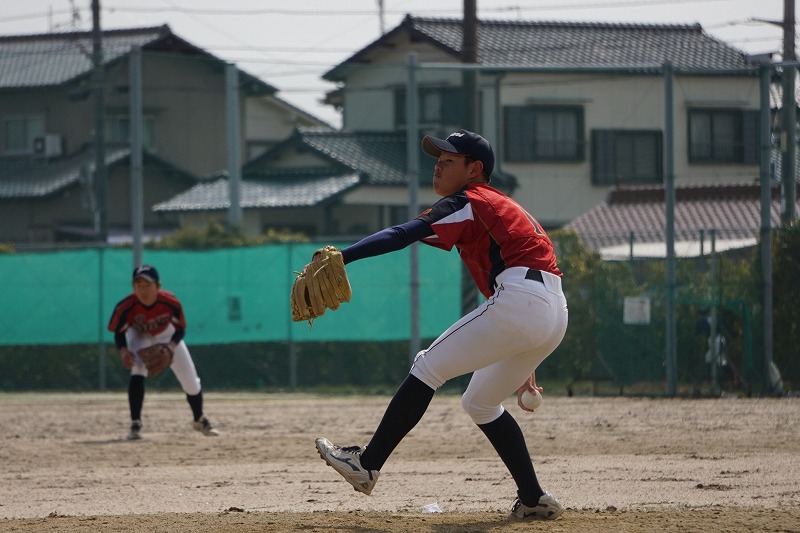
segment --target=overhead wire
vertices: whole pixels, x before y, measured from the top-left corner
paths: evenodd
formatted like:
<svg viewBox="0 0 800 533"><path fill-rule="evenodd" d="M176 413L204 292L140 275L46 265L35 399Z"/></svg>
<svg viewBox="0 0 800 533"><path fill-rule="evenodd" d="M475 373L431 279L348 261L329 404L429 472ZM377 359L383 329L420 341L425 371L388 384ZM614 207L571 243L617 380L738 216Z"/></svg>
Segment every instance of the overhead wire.
<svg viewBox="0 0 800 533"><path fill-rule="evenodd" d="M173 0L162 0L164 7L135 5L101 6L102 10L108 13L176 13L186 17L223 37L235 45L210 45L203 43L195 43L216 54L223 52L227 61L288 67L282 71L271 68L254 73L260 78L287 78L317 74L319 78L316 83L330 85L321 78L319 70L332 68L336 62L310 61L301 58L307 54L340 54L346 57L354 51L344 48L332 48L326 45L339 37L355 30L363 31L365 20L376 17L378 13L349 10L312 10L305 8L206 8L182 6ZM208 21L208 16L256 16L270 14L297 17L358 17L353 24L338 28L335 34L322 37L317 41L303 46L272 47L256 46L221 26ZM609 0L604 2L574 1L567 3L551 2L547 3L531 2L525 5L511 4L478 8L481 13L534 12L538 13L555 10L574 10L653 7L686 4L697 5L724 2L728 0L637 0L633 1ZM0 17L0 23L14 22L54 16L74 15L72 9L52 9L47 13L33 13ZM708 31L767 23L751 19L730 21L703 28ZM732 44L749 44L761 42L777 42L777 37L735 37L725 40ZM415 14L422 15L435 13L461 16L461 9L426 8L413 10ZM407 10L399 9L387 9L383 14L396 15L406 14ZM281 89L282 92L313 92L308 88ZM230 53L243 52L256 56L240 57L231 57ZM399 2L400 7L407 2Z"/></svg>

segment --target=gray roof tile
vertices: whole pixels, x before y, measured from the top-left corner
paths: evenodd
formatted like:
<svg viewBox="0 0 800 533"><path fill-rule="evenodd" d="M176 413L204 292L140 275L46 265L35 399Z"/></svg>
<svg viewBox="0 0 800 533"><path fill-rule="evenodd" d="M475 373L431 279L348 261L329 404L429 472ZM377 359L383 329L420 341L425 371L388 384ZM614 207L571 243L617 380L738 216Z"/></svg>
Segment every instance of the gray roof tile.
<svg viewBox="0 0 800 533"><path fill-rule="evenodd" d="M60 33L0 37L0 84L0 88L14 88L50 86L61 84L91 72L92 66L92 36L90 32ZM143 28L135 30L115 30L103 32L103 58L105 64L111 63L129 52L132 46L143 46L160 38L170 30L165 26L150 28Z"/></svg>
<svg viewBox="0 0 800 533"><path fill-rule="evenodd" d="M484 65L507 66L577 68L578 67L613 67L624 70L659 67L669 60L676 68L693 69L740 69L753 67L745 53L705 33L700 25L635 24L580 22L480 20L478 26L478 62ZM462 20L455 19L415 17L408 15L401 24L327 73L323 77L330 80L341 80L343 73L339 68L349 63L370 62L369 56L385 42L401 32L407 32L417 39L429 42L460 60L462 41Z"/></svg>
<svg viewBox="0 0 800 533"><path fill-rule="evenodd" d="M5 36L0 36L0 89L18 89L30 87L44 87L60 85L91 73L93 48L92 32L64 32L57 33ZM163 26L102 31L103 63L108 65L128 54L132 47L139 46L144 50L179 50L185 53L217 59L213 55L173 34L168 25ZM242 76L247 83L242 85L250 92L274 94L278 90L252 75L242 72Z"/></svg>
<svg viewBox="0 0 800 533"><path fill-rule="evenodd" d="M50 162L3 163L0 167L0 199L45 197L80 181L82 168L86 167L90 172L94 172L94 154L90 151L85 151L73 157ZM106 165L110 166L129 156L130 149L113 149L106 152Z"/></svg>
<svg viewBox="0 0 800 533"><path fill-rule="evenodd" d="M354 133L311 131L305 131L301 133L303 143L335 161L356 171L364 173L366 183L378 185L403 185L407 183L405 172L406 165L405 156L405 138L403 134L395 133Z"/></svg>
<svg viewBox="0 0 800 533"><path fill-rule="evenodd" d="M406 138L404 133L396 132L348 132L321 130L307 130L301 129L285 143L316 152L329 159L336 165L341 167L343 172L356 171L362 175L362 183L372 185L406 186L408 182L406 172ZM270 172L269 161L273 154L269 152L245 166L245 173L267 176ZM429 183L436 160L423 154L420 149L419 154L419 175L421 183ZM493 185L513 189L517 183L513 176L498 171L493 174ZM278 172L286 171L280 168Z"/></svg>
<svg viewBox="0 0 800 533"><path fill-rule="evenodd" d="M343 176L307 177L289 181L276 181L242 180L240 184L240 203L243 208L306 207L313 206L345 191L359 183L359 177L354 174ZM226 209L230 207L229 182L227 177L220 177L212 181L199 184L167 201L155 205L153 210L157 212L178 211L213 210Z"/></svg>
<svg viewBox="0 0 800 533"><path fill-rule="evenodd" d="M45 197L80 182L84 167L90 173L94 173L95 157L92 150L85 150L69 157L52 160L28 160L16 162L0 161L0 199L30 198ZM106 168L126 162L130 156L130 149L126 147L108 147L105 156ZM146 150L143 155L146 164L154 164L172 170L172 175L184 177L191 180L196 180L196 178Z"/></svg>
<svg viewBox="0 0 800 533"><path fill-rule="evenodd" d="M299 129L293 136L244 166L240 194L242 208L301 207L311 207L326 201L358 185L391 186L406 186L408 182L405 171L406 163L405 135L401 133L367 132L344 132L324 130L307 130ZM155 206L155 211L182 211L224 209L229 208L229 191L227 177L196 185L189 190ZM277 167L270 164L286 149L311 151L330 161L329 165L313 167ZM433 171L434 159L421 154L420 149L420 182L428 184ZM500 186L516 183L515 177L497 172L494 176Z"/></svg>

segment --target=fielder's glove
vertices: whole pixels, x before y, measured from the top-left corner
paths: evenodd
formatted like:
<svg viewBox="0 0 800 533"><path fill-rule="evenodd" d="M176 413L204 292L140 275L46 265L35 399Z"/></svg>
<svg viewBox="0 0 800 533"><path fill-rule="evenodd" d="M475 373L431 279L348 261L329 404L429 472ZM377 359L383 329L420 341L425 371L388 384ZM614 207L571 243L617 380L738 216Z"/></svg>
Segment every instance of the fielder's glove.
<svg viewBox="0 0 800 533"><path fill-rule="evenodd" d="M334 310L339 309L340 303L350 301L352 293L341 252L333 246L325 246L314 253L311 263L307 264L295 279L290 296L290 301L293 321L297 322L305 320L311 325L314 319L324 314L327 308Z"/></svg>
<svg viewBox="0 0 800 533"><path fill-rule="evenodd" d="M148 377L156 377L165 369L170 366L173 360L174 353L168 344L163 343L159 344L155 344L139 350L137 354L148 370Z"/></svg>

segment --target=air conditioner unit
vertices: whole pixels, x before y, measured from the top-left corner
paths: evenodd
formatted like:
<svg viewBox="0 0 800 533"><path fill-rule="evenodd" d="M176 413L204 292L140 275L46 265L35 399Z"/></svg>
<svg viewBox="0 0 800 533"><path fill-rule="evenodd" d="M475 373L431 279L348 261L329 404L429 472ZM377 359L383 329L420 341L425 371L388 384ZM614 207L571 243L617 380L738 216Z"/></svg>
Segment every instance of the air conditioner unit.
<svg viewBox="0 0 800 533"><path fill-rule="evenodd" d="M62 156L62 137L58 134L45 134L34 138L33 145L34 154L39 157L51 158Z"/></svg>

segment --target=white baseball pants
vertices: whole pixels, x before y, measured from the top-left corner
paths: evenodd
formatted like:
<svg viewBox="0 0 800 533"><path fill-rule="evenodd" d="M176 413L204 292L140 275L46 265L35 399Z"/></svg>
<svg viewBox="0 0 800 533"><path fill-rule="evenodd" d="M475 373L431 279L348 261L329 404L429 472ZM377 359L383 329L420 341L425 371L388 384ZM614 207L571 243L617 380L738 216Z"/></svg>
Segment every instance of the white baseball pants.
<svg viewBox="0 0 800 533"><path fill-rule="evenodd" d="M553 352L563 339L568 323L567 302L562 290L560 277L542 271L543 282L525 279L528 268L515 267L504 270L497 278L497 288L492 297L455 323L428 347L417 354L410 373L435 390L452 378L472 372L473 376L462 398L462 406L476 424L487 424L497 419L505 411L501 403L518 389L548 355Z"/></svg>

